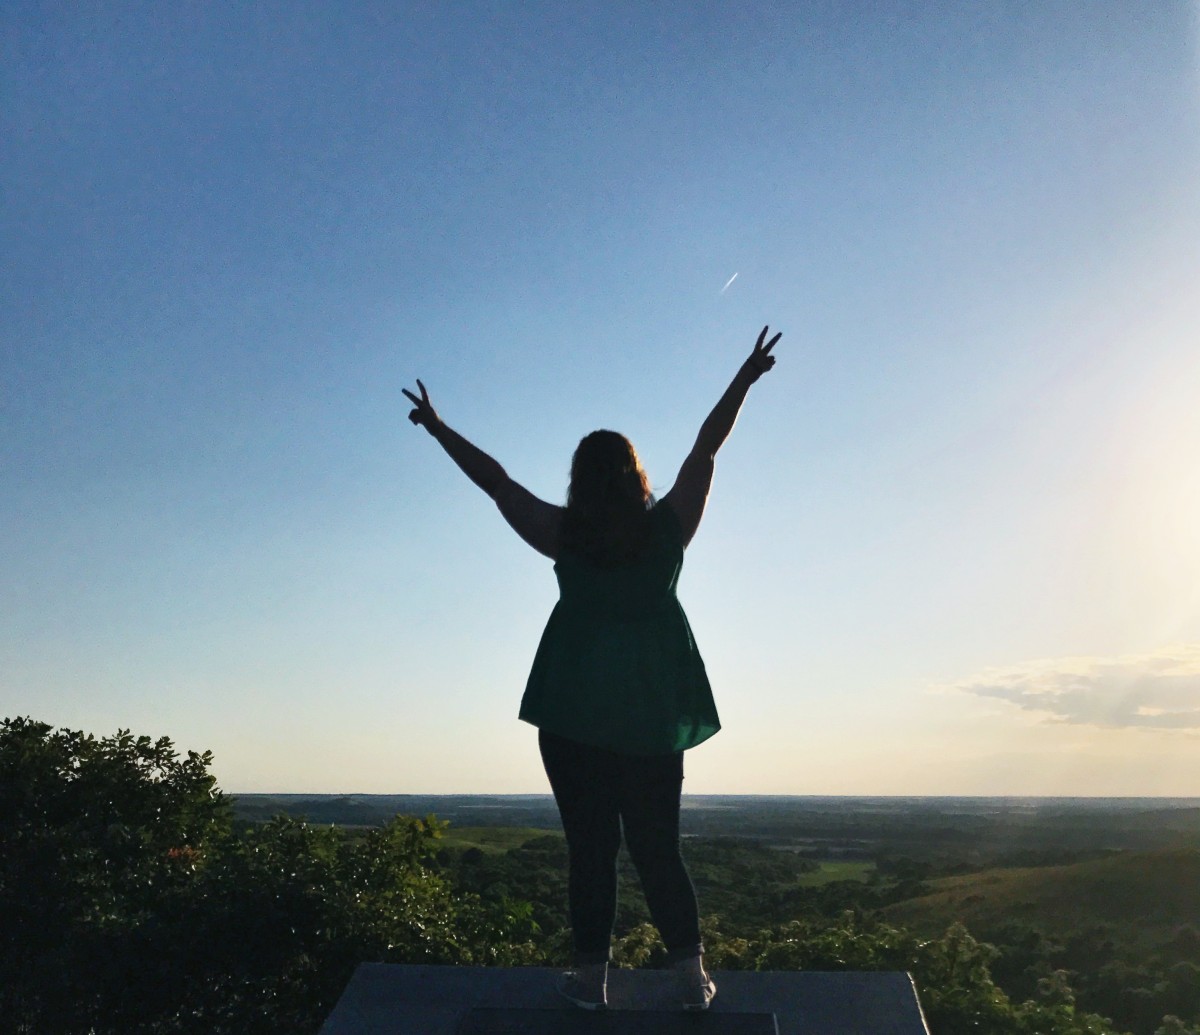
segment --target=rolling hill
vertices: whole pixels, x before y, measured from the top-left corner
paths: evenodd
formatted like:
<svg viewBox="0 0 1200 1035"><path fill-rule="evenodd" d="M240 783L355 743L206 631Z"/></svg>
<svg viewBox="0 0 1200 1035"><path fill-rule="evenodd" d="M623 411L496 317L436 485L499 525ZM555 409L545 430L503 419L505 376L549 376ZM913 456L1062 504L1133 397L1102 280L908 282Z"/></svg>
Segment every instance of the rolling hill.
<svg viewBox="0 0 1200 1035"><path fill-rule="evenodd" d="M974 934L984 938L1015 923L1024 923L1054 937L1065 937L1076 931L1105 926L1120 932L1123 941L1148 948L1170 944L1185 923L1200 929L1200 849L1185 848L1125 853L1070 865L1015 869L996 869L931 881L932 893L889 906L882 913L888 920L930 936L939 934L956 921L964 923Z"/></svg>

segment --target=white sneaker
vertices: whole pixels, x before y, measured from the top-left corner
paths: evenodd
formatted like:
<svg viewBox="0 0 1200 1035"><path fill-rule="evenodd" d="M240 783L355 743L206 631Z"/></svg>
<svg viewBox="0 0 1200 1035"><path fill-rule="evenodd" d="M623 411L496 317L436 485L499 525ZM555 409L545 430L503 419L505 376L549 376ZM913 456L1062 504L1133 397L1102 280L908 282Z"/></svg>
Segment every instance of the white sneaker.
<svg viewBox="0 0 1200 1035"><path fill-rule="evenodd" d="M693 972L681 971L678 977L683 1009L687 1011L703 1011L708 1009L717 992L716 986L710 975L702 971L699 975Z"/></svg>

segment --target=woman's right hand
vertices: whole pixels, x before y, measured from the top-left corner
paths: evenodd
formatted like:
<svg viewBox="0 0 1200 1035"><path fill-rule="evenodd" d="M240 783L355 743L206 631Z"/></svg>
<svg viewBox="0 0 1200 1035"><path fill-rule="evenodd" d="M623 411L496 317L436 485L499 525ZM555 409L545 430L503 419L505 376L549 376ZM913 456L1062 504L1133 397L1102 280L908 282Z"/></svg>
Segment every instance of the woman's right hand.
<svg viewBox="0 0 1200 1035"><path fill-rule="evenodd" d="M755 382L766 372L774 366L776 358L771 353L772 349L782 336L781 332L776 334L767 342L766 338L769 330L769 326L765 326L759 336L751 356L743 363L743 370L749 374L751 383Z"/></svg>
<svg viewBox="0 0 1200 1035"><path fill-rule="evenodd" d="M436 433L442 422L431 403L426 389L422 382L418 379L416 383L420 393L420 397L406 389L402 389L403 394L415 404L414 409L408 415L410 421L415 425L424 426L431 435Z"/></svg>

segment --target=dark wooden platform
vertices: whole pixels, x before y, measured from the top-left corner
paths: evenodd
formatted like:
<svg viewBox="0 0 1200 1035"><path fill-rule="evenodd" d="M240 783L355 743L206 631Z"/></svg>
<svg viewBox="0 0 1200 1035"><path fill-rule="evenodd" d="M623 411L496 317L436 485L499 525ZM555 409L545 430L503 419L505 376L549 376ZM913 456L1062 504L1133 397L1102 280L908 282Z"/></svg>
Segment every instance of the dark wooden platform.
<svg viewBox="0 0 1200 1035"><path fill-rule="evenodd" d="M719 993L709 1011L684 1014L675 1000L674 974L664 971L610 970L608 1011L590 1012L567 1005L554 990L559 971L545 968L489 968L364 964L359 967L321 1030L321 1035L607 1035L771 1035L929 1035L910 977L901 972L713 972Z"/></svg>

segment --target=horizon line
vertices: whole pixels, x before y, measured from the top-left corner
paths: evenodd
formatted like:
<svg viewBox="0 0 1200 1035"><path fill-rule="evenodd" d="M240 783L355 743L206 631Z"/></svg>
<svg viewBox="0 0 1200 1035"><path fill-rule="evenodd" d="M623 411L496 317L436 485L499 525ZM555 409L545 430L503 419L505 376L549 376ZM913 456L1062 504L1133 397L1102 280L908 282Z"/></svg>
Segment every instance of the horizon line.
<svg viewBox="0 0 1200 1035"><path fill-rule="evenodd" d="M713 793L683 793L682 798L810 799L879 800L988 800L1032 801L1049 800L1110 801L1200 801L1200 794L1130 794L1124 795L1102 794L1091 795L1071 794L855 794L728 793L717 792ZM440 792L272 791L223 792L228 797L266 796L283 797L319 796L330 797L344 797L499 798L533 798L553 800L551 792Z"/></svg>

